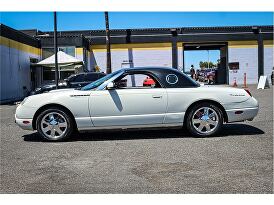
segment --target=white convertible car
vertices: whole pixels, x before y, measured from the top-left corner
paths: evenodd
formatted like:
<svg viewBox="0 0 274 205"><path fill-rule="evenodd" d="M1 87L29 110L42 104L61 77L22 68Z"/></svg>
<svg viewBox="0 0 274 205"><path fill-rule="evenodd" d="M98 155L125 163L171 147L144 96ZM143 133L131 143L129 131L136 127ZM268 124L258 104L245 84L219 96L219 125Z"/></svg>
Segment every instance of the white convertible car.
<svg viewBox="0 0 274 205"><path fill-rule="evenodd" d="M47 93L35 95L25 98L17 108L15 116L16 123L23 129L32 130L37 130L41 136L48 140L63 140L71 135L73 131L138 128L161 127L181 127L185 125L189 132L195 136L209 136L214 135L221 130L223 123L251 120L258 114L258 102L247 90L228 87L206 86L202 86L183 73L175 69L167 68L145 67L147 68L134 68L122 69L112 73L80 89L66 89L54 90Z"/></svg>

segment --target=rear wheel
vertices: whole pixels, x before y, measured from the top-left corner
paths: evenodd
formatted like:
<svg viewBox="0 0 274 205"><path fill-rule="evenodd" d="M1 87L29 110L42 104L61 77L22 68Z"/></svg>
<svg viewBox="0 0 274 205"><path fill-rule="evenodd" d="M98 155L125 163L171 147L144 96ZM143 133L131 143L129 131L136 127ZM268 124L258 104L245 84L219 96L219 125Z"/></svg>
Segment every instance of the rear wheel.
<svg viewBox="0 0 274 205"><path fill-rule="evenodd" d="M216 106L212 104L208 103L202 103L192 107L187 117L186 123L188 131L193 135L196 136L203 137L215 135L218 133L221 128L223 124L223 115L221 110Z"/></svg>
<svg viewBox="0 0 274 205"><path fill-rule="evenodd" d="M73 122L70 116L63 109L57 108L50 108L40 113L37 119L37 130L40 135L45 139L51 141L59 141L63 140L67 138L72 134L74 126L73 127Z"/></svg>

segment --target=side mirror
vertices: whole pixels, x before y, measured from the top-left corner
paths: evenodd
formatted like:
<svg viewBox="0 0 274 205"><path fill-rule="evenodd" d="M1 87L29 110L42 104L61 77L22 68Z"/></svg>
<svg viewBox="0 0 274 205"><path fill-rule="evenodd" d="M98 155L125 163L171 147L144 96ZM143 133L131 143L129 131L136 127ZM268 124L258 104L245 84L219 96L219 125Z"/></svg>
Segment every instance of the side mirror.
<svg viewBox="0 0 274 205"><path fill-rule="evenodd" d="M109 82L106 87L107 90L111 90L114 89L114 83L113 82Z"/></svg>

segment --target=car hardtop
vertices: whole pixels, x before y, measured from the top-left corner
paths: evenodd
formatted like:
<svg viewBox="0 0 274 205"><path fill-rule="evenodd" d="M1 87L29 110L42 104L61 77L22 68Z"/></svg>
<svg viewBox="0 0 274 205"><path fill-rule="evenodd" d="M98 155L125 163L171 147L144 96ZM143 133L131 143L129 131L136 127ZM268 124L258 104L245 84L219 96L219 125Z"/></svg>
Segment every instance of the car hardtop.
<svg viewBox="0 0 274 205"><path fill-rule="evenodd" d="M124 68L120 70L122 70L126 73L131 74L129 73L138 74L149 74L157 80L158 80L160 84L164 87L169 88L174 88L193 87L199 87L200 85L185 74L181 71L174 68L166 67L134 67L130 68ZM172 77L176 76L177 80L176 82L169 82L168 80L168 76Z"/></svg>
<svg viewBox="0 0 274 205"><path fill-rule="evenodd" d="M166 67L161 67L151 66L149 67L135 67L127 68L123 68L121 69L127 71L125 72L136 71L149 71L153 72L158 71L169 71L173 72L180 71L174 68Z"/></svg>

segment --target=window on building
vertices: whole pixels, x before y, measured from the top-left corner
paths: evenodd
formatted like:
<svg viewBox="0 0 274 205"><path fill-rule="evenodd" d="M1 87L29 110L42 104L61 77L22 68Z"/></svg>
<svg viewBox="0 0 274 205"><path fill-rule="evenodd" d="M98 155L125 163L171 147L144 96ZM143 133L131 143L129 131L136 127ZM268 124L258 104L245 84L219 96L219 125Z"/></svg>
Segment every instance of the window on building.
<svg viewBox="0 0 274 205"><path fill-rule="evenodd" d="M75 47L71 46L67 46L69 47L58 47L58 51L62 51L67 54L72 56L75 57ZM44 59L49 57L53 55L54 55L54 48L42 48L42 59Z"/></svg>
<svg viewBox="0 0 274 205"><path fill-rule="evenodd" d="M75 47L59 47L58 49L59 51L63 51L65 53L74 57L75 57Z"/></svg>
<svg viewBox="0 0 274 205"><path fill-rule="evenodd" d="M42 59L45 59L53 55L54 55L54 48L42 48Z"/></svg>
<svg viewBox="0 0 274 205"><path fill-rule="evenodd" d="M43 80L46 81L50 81L55 79L55 71L50 68L43 68Z"/></svg>

